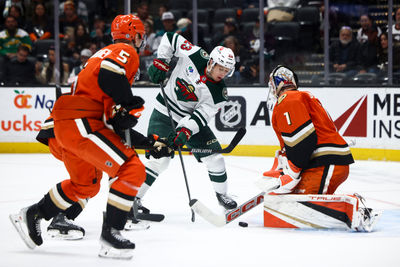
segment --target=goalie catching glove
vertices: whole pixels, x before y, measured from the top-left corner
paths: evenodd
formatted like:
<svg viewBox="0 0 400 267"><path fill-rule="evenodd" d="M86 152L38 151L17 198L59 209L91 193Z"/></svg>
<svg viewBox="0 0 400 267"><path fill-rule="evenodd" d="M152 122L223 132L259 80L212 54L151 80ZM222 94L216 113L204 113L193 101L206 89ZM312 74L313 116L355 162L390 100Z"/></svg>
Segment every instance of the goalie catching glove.
<svg viewBox="0 0 400 267"><path fill-rule="evenodd" d="M155 59L154 58L153 63L148 69L148 73L150 80L154 83L159 83L165 80L166 76L166 74L169 70L169 65L166 60L162 59Z"/></svg>
<svg viewBox="0 0 400 267"><path fill-rule="evenodd" d="M172 149L167 146L167 142L166 138L158 138L160 137L154 134L150 134L147 138L147 146L152 146L156 148L152 150L146 150L145 155L146 159L150 159L150 155L151 156L156 159L158 159L164 157L173 157L174 153Z"/></svg>
<svg viewBox="0 0 400 267"><path fill-rule="evenodd" d="M296 166L288 159L283 151L277 151L275 157L273 166L270 170L263 173L263 177L257 182L257 186L265 192L270 193L280 194L284 194L291 193L300 181L300 174L302 169Z"/></svg>
<svg viewBox="0 0 400 267"><path fill-rule="evenodd" d="M177 127L176 133L172 133L168 136L167 141L168 139L168 146L175 150L179 147L181 147L186 144L186 143L190 138L192 134L192 131L184 127L179 127L178 129Z"/></svg>

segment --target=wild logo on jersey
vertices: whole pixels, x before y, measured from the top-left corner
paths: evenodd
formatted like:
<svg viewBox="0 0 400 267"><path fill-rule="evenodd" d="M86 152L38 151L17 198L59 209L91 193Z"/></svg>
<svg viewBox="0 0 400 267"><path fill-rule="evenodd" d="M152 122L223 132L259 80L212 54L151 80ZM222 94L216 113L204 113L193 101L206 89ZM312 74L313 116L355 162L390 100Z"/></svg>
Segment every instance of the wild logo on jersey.
<svg viewBox="0 0 400 267"><path fill-rule="evenodd" d="M195 93L195 88L193 85L189 84L184 80L180 78L177 78L176 81L175 91L178 100L187 102L192 101L190 102L198 101L198 98Z"/></svg>

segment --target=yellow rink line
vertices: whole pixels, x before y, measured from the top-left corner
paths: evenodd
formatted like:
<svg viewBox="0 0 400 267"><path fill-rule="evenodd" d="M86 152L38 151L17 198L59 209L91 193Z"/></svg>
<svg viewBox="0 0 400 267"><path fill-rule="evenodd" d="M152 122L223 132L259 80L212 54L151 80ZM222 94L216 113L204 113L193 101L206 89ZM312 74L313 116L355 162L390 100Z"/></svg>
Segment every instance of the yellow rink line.
<svg viewBox="0 0 400 267"><path fill-rule="evenodd" d="M353 156L356 160L379 160L396 161L400 161L400 150L380 149L356 148L351 148ZM279 146L246 145L239 145L228 155L243 156L248 156L271 157L275 156L274 155ZM0 143L0 153L49 153L48 147L40 143ZM143 150L138 150L139 153L143 153ZM223 144L222 147L226 147Z"/></svg>

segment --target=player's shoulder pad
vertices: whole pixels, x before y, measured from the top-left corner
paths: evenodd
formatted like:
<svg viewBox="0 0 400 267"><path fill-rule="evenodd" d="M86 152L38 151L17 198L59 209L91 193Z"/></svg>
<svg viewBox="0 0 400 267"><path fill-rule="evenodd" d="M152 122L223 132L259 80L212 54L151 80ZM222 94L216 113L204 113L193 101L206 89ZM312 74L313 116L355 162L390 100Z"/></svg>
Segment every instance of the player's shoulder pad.
<svg viewBox="0 0 400 267"><path fill-rule="evenodd" d="M199 73L202 73L204 70L209 60L209 55L204 49L200 48L194 53L189 56L190 60L192 61L196 68Z"/></svg>
<svg viewBox="0 0 400 267"><path fill-rule="evenodd" d="M301 100L305 93L306 94L308 93L296 90L289 90L291 91L286 91L281 95L279 97L277 101L277 105L284 103L293 102Z"/></svg>
<svg viewBox="0 0 400 267"><path fill-rule="evenodd" d="M228 95L227 88L224 82L225 81L221 81L217 83L216 83L209 81L207 81L206 84L210 92L214 102L214 104L219 104L217 103L223 102L228 100Z"/></svg>

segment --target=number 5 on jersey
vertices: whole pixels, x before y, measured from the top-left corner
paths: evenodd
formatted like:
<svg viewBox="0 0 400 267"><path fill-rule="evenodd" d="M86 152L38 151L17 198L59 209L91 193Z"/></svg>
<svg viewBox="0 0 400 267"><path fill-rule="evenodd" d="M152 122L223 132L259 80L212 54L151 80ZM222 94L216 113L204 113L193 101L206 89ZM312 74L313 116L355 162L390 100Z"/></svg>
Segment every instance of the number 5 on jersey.
<svg viewBox="0 0 400 267"><path fill-rule="evenodd" d="M127 52L123 50L121 50L117 58L117 61L118 59L121 63L125 64L130 56L131 55Z"/></svg>

